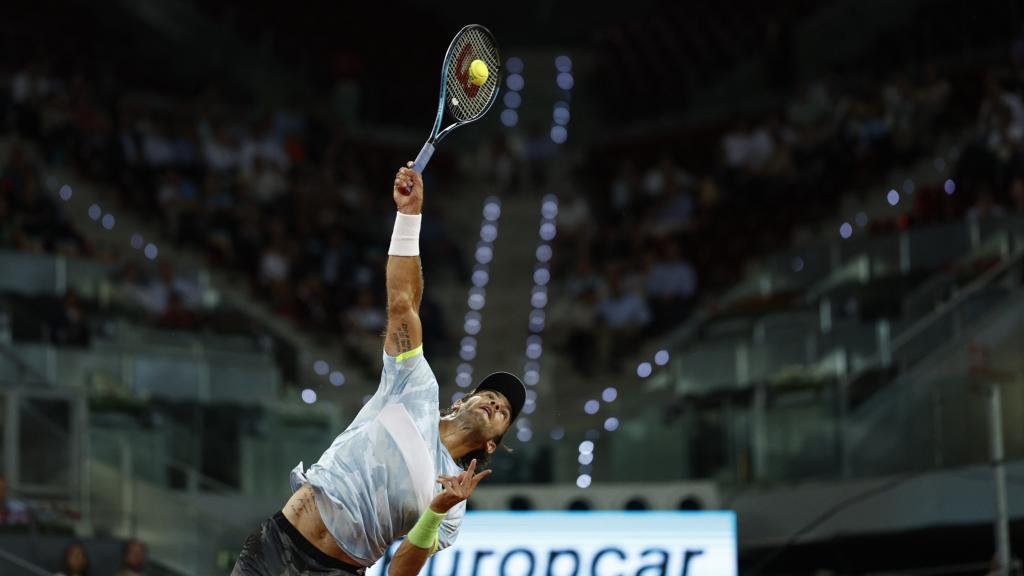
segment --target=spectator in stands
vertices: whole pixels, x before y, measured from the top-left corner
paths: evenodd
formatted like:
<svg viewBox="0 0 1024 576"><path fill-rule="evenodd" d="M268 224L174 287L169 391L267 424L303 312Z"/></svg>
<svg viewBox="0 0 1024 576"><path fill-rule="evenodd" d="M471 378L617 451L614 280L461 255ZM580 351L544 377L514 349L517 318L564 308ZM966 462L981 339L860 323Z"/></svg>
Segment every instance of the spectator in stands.
<svg viewBox="0 0 1024 576"><path fill-rule="evenodd" d="M143 576L145 573L146 555L146 546L141 540L131 540L126 542L122 550L122 555L121 568L114 576Z"/></svg>
<svg viewBox="0 0 1024 576"><path fill-rule="evenodd" d="M85 547L81 542L71 542L65 549L60 570L53 576L89 576L89 562Z"/></svg>
<svg viewBox="0 0 1024 576"><path fill-rule="evenodd" d="M349 310L346 316L346 324L351 330L358 331L373 335L380 335L385 327L386 319L381 308L374 300L374 292L368 288L364 288L359 291L356 301L356 305Z"/></svg>
<svg viewBox="0 0 1024 576"><path fill-rule="evenodd" d="M14 499L8 498L7 489L7 484L5 476L0 475L0 526L5 525L9 526L16 525L28 525L31 521L32 517L30 507L25 503Z"/></svg>
<svg viewBox="0 0 1024 576"><path fill-rule="evenodd" d="M647 276L646 292L655 320L655 329L665 329L680 321L685 315L688 301L696 294L696 273L694 267L683 257L681 248L678 242L670 240L662 243L659 256L650 267Z"/></svg>
<svg viewBox="0 0 1024 576"><path fill-rule="evenodd" d="M974 205L967 211L967 218L973 220L981 220L993 218L1001 218L1005 217L1007 213L1006 209L997 203L991 191L983 189Z"/></svg>
<svg viewBox="0 0 1024 576"><path fill-rule="evenodd" d="M54 312L49 324L50 339L55 344L65 346L87 346L90 339L90 334L87 320L76 291L72 288L68 288L60 304Z"/></svg>
<svg viewBox="0 0 1024 576"><path fill-rule="evenodd" d="M636 287L628 285L620 270L613 267L608 276L609 293L598 305L598 315L602 328L600 339L600 357L608 360L612 365L608 367L614 370L620 369L619 362L624 354L629 352L629 345L635 341L641 331L651 323L650 309Z"/></svg>

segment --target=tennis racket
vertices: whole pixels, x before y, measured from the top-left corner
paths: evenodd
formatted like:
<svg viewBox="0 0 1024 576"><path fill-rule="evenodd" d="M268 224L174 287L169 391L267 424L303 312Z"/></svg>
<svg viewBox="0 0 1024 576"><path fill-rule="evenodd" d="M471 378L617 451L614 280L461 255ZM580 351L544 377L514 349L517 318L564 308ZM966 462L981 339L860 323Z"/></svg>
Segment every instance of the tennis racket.
<svg viewBox="0 0 1024 576"><path fill-rule="evenodd" d="M416 158L412 169L417 173L422 173L433 153L436 145L454 129L479 119L491 108L498 95L501 75L500 58L496 42L490 31L484 26L472 24L460 29L449 46L442 65L440 88L440 97L435 121L429 137ZM479 87L470 81L469 66L476 59L482 60L488 67L489 73L486 81ZM450 124L442 129L446 117L452 120Z"/></svg>

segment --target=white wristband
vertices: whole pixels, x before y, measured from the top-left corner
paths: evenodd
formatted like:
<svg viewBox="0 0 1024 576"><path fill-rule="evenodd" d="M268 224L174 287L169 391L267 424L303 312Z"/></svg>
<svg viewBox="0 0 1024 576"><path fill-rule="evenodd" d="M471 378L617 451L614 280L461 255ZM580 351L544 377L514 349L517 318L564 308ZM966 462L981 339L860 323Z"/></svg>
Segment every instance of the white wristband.
<svg viewBox="0 0 1024 576"><path fill-rule="evenodd" d="M396 218L391 243L388 253L389 255L404 256L419 256L419 238L422 215L418 214L413 215L405 214L398 212Z"/></svg>

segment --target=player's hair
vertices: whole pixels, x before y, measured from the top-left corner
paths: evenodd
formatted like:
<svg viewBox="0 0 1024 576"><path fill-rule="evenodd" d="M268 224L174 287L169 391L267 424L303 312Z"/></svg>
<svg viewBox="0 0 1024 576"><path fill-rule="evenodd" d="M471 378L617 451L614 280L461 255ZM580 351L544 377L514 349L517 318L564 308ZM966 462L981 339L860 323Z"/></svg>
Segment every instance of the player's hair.
<svg viewBox="0 0 1024 576"><path fill-rule="evenodd" d="M457 464L464 469L468 468L472 460L476 458L477 464L477 469L483 469L488 465L490 456L486 449L482 448L469 453L457 460ZM498 447L503 449L507 452L512 452L511 449L502 445L504 433L493 439ZM456 412L455 407L449 407L440 409L440 415L442 418L450 415ZM475 392L464 397L466 399L480 394L480 392ZM511 428L511 423L508 427Z"/></svg>

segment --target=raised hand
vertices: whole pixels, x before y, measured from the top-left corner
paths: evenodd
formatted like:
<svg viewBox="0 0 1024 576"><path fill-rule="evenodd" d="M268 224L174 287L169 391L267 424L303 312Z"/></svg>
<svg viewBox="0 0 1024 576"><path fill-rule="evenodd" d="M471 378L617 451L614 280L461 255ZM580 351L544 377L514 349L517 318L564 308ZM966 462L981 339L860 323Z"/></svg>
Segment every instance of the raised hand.
<svg viewBox="0 0 1024 576"><path fill-rule="evenodd" d="M413 162L409 161L405 167L401 168L396 175L393 188L393 195L398 211L404 214L421 214L422 208L424 191L422 177L411 169Z"/></svg>
<svg viewBox="0 0 1024 576"><path fill-rule="evenodd" d="M476 459L473 459L467 470L457 476L446 476L442 475L438 477L438 481L445 489L436 495L430 505L431 509L439 513L445 513L459 503L469 498L480 481L491 474L492 470L488 469L475 474Z"/></svg>

